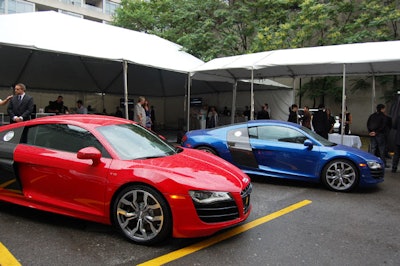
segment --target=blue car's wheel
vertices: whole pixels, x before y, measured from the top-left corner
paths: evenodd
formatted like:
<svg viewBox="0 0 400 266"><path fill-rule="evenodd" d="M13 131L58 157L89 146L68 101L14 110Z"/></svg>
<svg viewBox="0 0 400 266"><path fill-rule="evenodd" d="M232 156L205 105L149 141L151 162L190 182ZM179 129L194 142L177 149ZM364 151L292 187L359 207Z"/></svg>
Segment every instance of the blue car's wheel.
<svg viewBox="0 0 400 266"><path fill-rule="evenodd" d="M325 186L326 186L331 190L335 191L344 192L350 191L355 188L358 184L359 180L359 174L354 164L347 160L342 159L338 159L330 162L324 167L322 174L321 179Z"/></svg>
<svg viewBox="0 0 400 266"><path fill-rule="evenodd" d="M217 155L217 153L214 149L207 146L198 146L200 147L196 147L196 149L204 151L212 154Z"/></svg>

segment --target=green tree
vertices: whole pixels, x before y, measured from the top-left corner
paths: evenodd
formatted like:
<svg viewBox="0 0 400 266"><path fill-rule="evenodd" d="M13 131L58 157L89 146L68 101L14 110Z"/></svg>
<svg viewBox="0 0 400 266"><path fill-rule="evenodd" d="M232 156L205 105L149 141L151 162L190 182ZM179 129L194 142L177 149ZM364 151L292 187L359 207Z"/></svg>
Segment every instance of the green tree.
<svg viewBox="0 0 400 266"><path fill-rule="evenodd" d="M255 34L255 28L252 14L251 5L247 5L242 1L235 1L229 4L223 1L217 0L204 0L200 1L192 0L154 0L150 1L130 0L121 0L121 7L117 10L114 22L115 25L120 26L134 30L154 34L179 44L183 46L186 51L204 60L209 60L216 57L240 54L246 53L251 45L251 42Z"/></svg>

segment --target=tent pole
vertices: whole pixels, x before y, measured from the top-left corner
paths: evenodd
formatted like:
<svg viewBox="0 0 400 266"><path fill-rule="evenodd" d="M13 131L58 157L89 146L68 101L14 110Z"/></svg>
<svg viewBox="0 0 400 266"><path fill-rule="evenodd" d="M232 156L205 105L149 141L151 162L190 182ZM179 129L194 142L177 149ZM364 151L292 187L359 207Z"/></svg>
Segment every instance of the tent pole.
<svg viewBox="0 0 400 266"><path fill-rule="evenodd" d="M251 111L250 116L250 120L254 120L254 70L252 67L251 72L251 104L250 113Z"/></svg>
<svg viewBox="0 0 400 266"><path fill-rule="evenodd" d="M375 112L376 100L376 82L375 75L373 75L372 78L372 96L371 109L371 113L374 113Z"/></svg>
<svg viewBox="0 0 400 266"><path fill-rule="evenodd" d="M296 82L296 77L293 77L293 83L292 88L293 86L292 95L292 103L293 105L296 101L295 96Z"/></svg>
<svg viewBox="0 0 400 266"><path fill-rule="evenodd" d="M236 106L237 90L237 80L235 80L235 83L233 85L233 94L232 99L231 116L231 124L234 124L235 123L234 118L235 120Z"/></svg>
<svg viewBox="0 0 400 266"><path fill-rule="evenodd" d="M342 119L341 128L341 144L343 145L344 136L344 132L346 119L346 64L343 64L343 80L342 99L342 108L341 121Z"/></svg>
<svg viewBox="0 0 400 266"><path fill-rule="evenodd" d="M186 125L186 131L189 131L190 129L190 105L191 87L191 74L189 71L188 75L187 92L186 105L186 120L187 118Z"/></svg>
<svg viewBox="0 0 400 266"><path fill-rule="evenodd" d="M302 85L302 80L303 79L299 78L299 109L302 105L302 97L301 93Z"/></svg>
<svg viewBox="0 0 400 266"><path fill-rule="evenodd" d="M129 119L128 98L128 81L127 76L128 64L126 60L123 61L123 66L124 84L124 96L125 118L128 119Z"/></svg>

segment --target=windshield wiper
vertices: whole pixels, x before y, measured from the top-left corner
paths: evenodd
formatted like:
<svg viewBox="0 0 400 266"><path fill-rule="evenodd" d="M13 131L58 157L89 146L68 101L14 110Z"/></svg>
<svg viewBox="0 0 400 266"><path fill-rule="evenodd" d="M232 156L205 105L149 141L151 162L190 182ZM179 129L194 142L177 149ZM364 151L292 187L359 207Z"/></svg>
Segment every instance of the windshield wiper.
<svg viewBox="0 0 400 266"><path fill-rule="evenodd" d="M134 158L134 160L137 160L150 159L165 157L167 155L156 155L152 156L147 156Z"/></svg>

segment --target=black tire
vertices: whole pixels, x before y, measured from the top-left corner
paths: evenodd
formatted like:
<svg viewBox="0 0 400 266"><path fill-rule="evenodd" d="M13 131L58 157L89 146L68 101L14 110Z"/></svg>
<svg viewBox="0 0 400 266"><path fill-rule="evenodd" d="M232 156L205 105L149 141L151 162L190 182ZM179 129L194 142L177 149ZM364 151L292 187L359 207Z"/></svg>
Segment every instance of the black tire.
<svg viewBox="0 0 400 266"><path fill-rule="evenodd" d="M358 170L355 165L351 162L347 160L343 159L337 159L330 162L324 167L321 178L322 182L328 189L339 192L347 192L352 190L358 185L359 181L359 174Z"/></svg>
<svg viewBox="0 0 400 266"><path fill-rule="evenodd" d="M166 201L157 190L150 187L142 185L132 185L119 192L113 203L112 214L114 224L121 233L130 240L139 244L149 245L161 242L171 235L172 227L172 218L170 210Z"/></svg>
<svg viewBox="0 0 400 266"><path fill-rule="evenodd" d="M196 147L196 149L204 151L208 153L215 154L213 155L218 155L216 151L212 148L207 146L198 146L200 147Z"/></svg>

